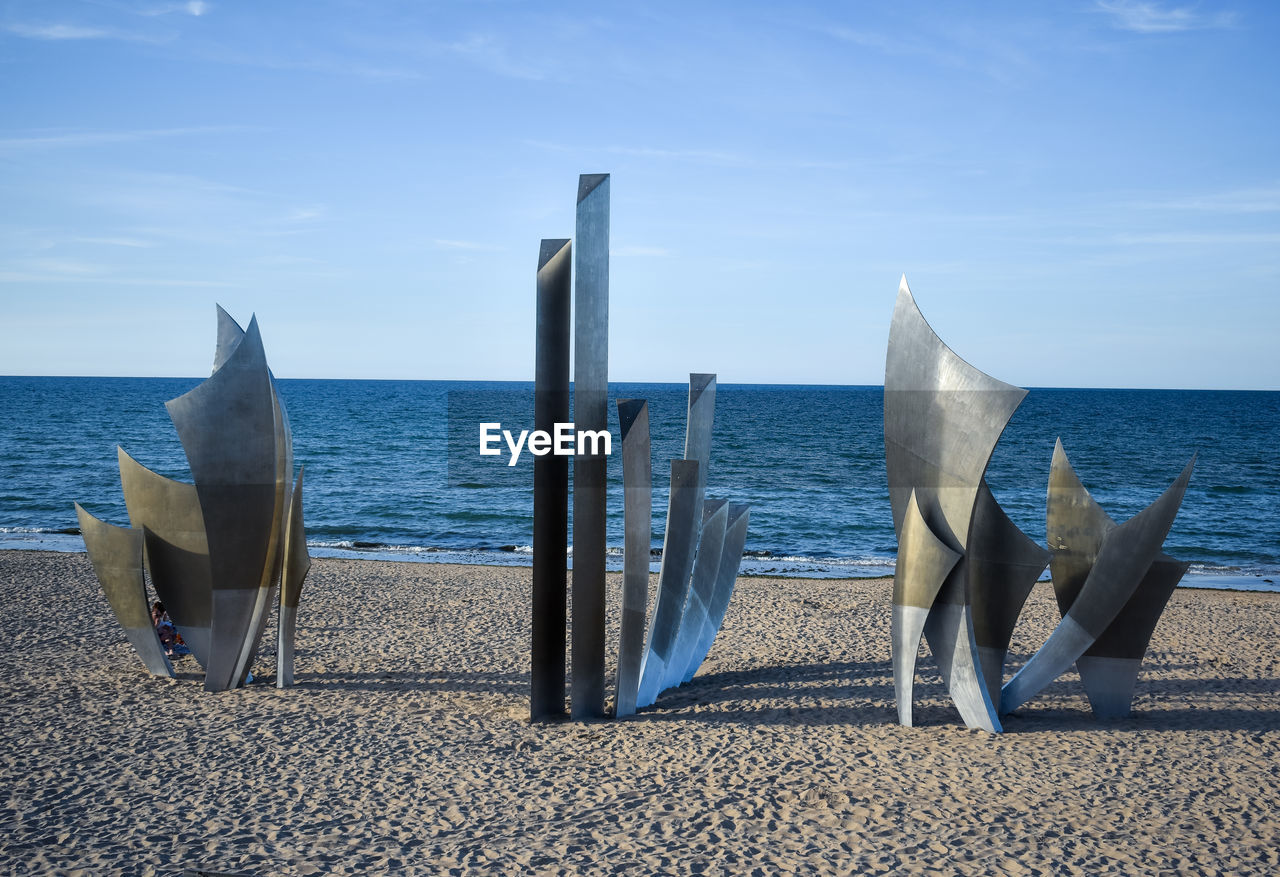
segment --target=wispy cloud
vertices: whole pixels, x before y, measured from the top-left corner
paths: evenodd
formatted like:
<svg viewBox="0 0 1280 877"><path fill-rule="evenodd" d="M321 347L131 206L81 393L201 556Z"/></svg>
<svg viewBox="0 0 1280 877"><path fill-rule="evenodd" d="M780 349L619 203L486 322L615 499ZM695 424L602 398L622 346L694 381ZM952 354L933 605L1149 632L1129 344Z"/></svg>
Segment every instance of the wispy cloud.
<svg viewBox="0 0 1280 877"><path fill-rule="evenodd" d="M162 16L176 13L188 15L195 17L200 17L208 13L212 8L210 4L199 0L189 0L189 2L170 3L138 9L137 14L149 17Z"/></svg>
<svg viewBox="0 0 1280 877"><path fill-rule="evenodd" d="M131 248L151 248L155 246L154 242L138 238L118 237L76 237L71 239L74 242L95 245Z"/></svg>
<svg viewBox="0 0 1280 877"><path fill-rule="evenodd" d="M119 30L114 28L92 27L62 23L50 24L10 23L3 26L4 30L23 38L46 41L105 40L117 40L150 43L162 43L172 40L172 35L153 35Z"/></svg>
<svg viewBox="0 0 1280 877"><path fill-rule="evenodd" d="M1121 244L1151 244L1177 246L1184 245L1231 245L1280 244L1280 233L1260 232L1158 232L1154 233L1124 234L1115 235L1114 241Z"/></svg>
<svg viewBox="0 0 1280 877"><path fill-rule="evenodd" d="M27 149L44 149L58 147L70 147L91 146L109 143L132 142L160 138L243 132L250 129L240 126L198 126L194 127L116 131L89 131L34 134L26 136L0 139L0 151L17 151Z"/></svg>
<svg viewBox="0 0 1280 877"><path fill-rule="evenodd" d="M1145 34L1166 33L1229 27L1236 23L1236 13L1227 10L1203 15L1193 6L1166 6L1159 3L1142 0L1095 0L1095 5L1098 10L1111 16L1112 25L1119 29Z"/></svg>

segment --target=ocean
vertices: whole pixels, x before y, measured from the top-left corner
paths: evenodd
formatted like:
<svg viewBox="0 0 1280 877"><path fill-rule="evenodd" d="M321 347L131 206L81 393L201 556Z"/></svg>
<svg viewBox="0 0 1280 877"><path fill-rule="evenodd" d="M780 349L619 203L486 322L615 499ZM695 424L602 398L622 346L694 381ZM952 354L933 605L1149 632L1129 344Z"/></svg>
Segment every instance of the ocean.
<svg viewBox="0 0 1280 877"><path fill-rule="evenodd" d="M532 383L509 382L279 380L278 387L291 417L296 464L305 465L305 518L313 555L524 565L531 563L532 458L526 451L512 468L503 457L479 456L479 422L497 422L514 431L532 428ZM1191 484L1164 550L1193 564L1183 585L1280 590L1280 392L1036 388L1031 390L997 446L987 475L994 494L1017 525L1043 545L1046 484L1055 438L1059 437L1083 482L1112 517L1121 522L1150 503L1172 482L1193 453L1199 454ZM882 388L875 386L724 385L718 387L708 495L753 504L743 572L796 577L859 577L892 573L895 550L883 458ZM82 550L72 502L111 522L127 524L114 452L117 443L144 464L167 476L189 480L185 458L163 403L197 385L199 378L0 377L0 549ZM687 389L679 384L614 383L611 394L649 400L654 472L654 550L662 545L670 459L681 456ZM610 513L608 527L611 569L621 566L622 486L616 410L611 400Z"/></svg>

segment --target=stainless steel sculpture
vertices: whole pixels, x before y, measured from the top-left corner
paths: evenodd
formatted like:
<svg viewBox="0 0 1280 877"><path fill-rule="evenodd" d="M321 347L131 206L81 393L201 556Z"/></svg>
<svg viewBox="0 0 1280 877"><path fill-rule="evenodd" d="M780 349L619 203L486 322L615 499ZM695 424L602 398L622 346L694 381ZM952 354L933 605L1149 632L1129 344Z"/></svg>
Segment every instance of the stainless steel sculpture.
<svg viewBox="0 0 1280 877"><path fill-rule="evenodd" d="M645 623L647 610L650 554L652 535L652 473L648 405L642 399L620 399L617 403L621 435L624 493L624 561L622 607L617 666L615 716L622 717L634 714L645 648Z"/></svg>
<svg viewBox="0 0 1280 877"><path fill-rule="evenodd" d="M672 484L660 571L658 596L648 634L648 640L635 703L641 707L651 705L662 691L689 681L704 660L724 618L740 566L748 519L748 506L705 497L710 454L716 387L715 374L690 374L684 459L672 461Z"/></svg>
<svg viewBox="0 0 1280 877"><path fill-rule="evenodd" d="M124 630L128 640L149 672L155 675L172 677L174 672L157 635L149 610L143 574L143 541L141 531L109 524L93 516L76 503L78 521L95 571L111 609Z"/></svg>
<svg viewBox="0 0 1280 877"><path fill-rule="evenodd" d="M1114 716L1128 713L1138 669L1160 613L1187 566L1159 553L1190 479L1195 457L1158 501L1125 524L1116 526L1083 489L1058 442L1051 469L1048 509L1049 553L1020 531L999 506L985 480L985 471L996 441L1025 393L976 370L951 352L925 322L902 278L889 339L885 385L885 442L891 504L899 543L893 602L892 639L895 692L900 723L911 725L914 671L921 635L926 638L951 695L967 725L1000 732L998 716L1013 711L1076 662L1096 715ZM1047 642L1010 681L1002 686L1004 661L1019 613L1045 565L1050 564L1062 620Z"/></svg>
<svg viewBox="0 0 1280 877"><path fill-rule="evenodd" d="M605 682L605 573L607 456L579 454L574 458L572 679L571 712L572 718L595 718L604 716ZM578 431L607 430L608 356L609 201L609 174L589 174L580 176L577 204L575 261L575 313L574 422Z"/></svg>
<svg viewBox="0 0 1280 877"><path fill-rule="evenodd" d="M886 464L894 523L899 539L898 571L909 575L917 603L934 591L927 605L894 602L894 671L899 715L910 724L910 687L901 683L913 675L917 652L911 643L916 626L922 629L948 689L967 726L998 732L1000 725L981 670L971 609L969 567L965 557L975 508L986 468L997 440L1026 391L998 381L975 368L953 353L928 326L902 277L889 336L884 395ZM932 581L943 565L933 541L916 536L903 547L904 524L913 493L919 521L938 544L958 556L940 581Z"/></svg>
<svg viewBox="0 0 1280 877"><path fill-rule="evenodd" d="M293 642L298 596L309 564L302 521L300 477L295 494L290 427L267 364L255 318L244 331L218 307L218 339L212 376L187 394L165 403L185 449L195 484L180 483L153 473L119 448L118 455L126 504L145 566L178 631L206 671L205 688L212 691L231 689L245 681L283 577L278 684L291 682ZM97 567L103 540L87 536L86 545Z"/></svg>
<svg viewBox="0 0 1280 877"><path fill-rule="evenodd" d="M1047 534L1052 552L1051 568L1062 620L1048 640L1002 690L1002 712L1010 712L1030 699L1075 662L1080 672L1096 714L1106 717L1128 714L1140 661L1159 616L1186 566L1161 554L1161 547L1176 516L1194 466L1194 456L1176 480L1154 503L1122 525L1116 525L1091 497L1074 472L1059 439L1055 446L1048 492Z"/></svg>
<svg viewBox="0 0 1280 877"><path fill-rule="evenodd" d="M558 455L543 455L534 458L534 487L531 682L530 716L534 720L561 717L565 710L565 682L568 510L568 459ZM535 430L553 432L556 423L569 422L570 328L571 324L571 243L568 239L542 240L538 261L535 355Z"/></svg>

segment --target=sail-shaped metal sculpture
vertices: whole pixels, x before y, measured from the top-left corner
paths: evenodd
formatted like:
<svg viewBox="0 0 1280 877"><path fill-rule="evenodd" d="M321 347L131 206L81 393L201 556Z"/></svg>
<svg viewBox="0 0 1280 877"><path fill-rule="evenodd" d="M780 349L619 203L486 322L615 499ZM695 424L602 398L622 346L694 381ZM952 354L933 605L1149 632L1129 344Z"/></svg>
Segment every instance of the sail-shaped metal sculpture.
<svg viewBox="0 0 1280 877"><path fill-rule="evenodd" d="M129 642L149 672L155 675L172 677L174 672L156 632L149 610L143 574L143 540L141 530L116 526L97 519L76 503L75 507L81 531L93 566L109 605L124 631Z"/></svg>
<svg viewBox="0 0 1280 877"><path fill-rule="evenodd" d="M956 705L967 726L996 731L1001 727L982 675L971 608L970 571L965 558L980 488L995 444L1026 391L1004 383L976 369L951 351L927 324L902 277L890 331L886 367L884 405L886 462L894 524L899 540L898 570L907 570L918 593L934 592L928 607L894 602L894 629L903 633L894 639L894 680L906 680L914 671L917 652L911 646L909 632L920 626ZM945 573L932 544L923 538L908 542L907 551L902 550L904 524L913 494L920 520L937 542L959 557ZM910 687L897 689L898 713L910 723ZM921 564L936 580L923 580L924 571L910 572L914 564Z"/></svg>
<svg viewBox="0 0 1280 877"><path fill-rule="evenodd" d="M139 464L120 448L117 452L129 518L156 591L190 650L206 671L205 688L212 691L230 689L245 682L283 577L280 650L286 653L277 664L282 685L291 680L293 631L300 585L308 567L300 494L294 495L292 444L288 416L267 365L256 318L245 331L219 306L217 346L211 378L166 405L185 449L195 484L170 480ZM86 538L87 548L95 554L94 539Z"/></svg>
<svg viewBox="0 0 1280 877"><path fill-rule="evenodd" d="M1060 440L1055 445L1048 490L1047 533L1052 555L1051 570L1062 620L1049 639L1005 687L1002 696L1002 712L1017 709L1075 662L1096 715L1109 718L1128 714L1140 664L1158 618L1187 566L1161 553L1161 547L1179 509L1194 466L1194 456L1175 481L1155 502L1125 523L1118 526L1092 498L1071 467Z"/></svg>

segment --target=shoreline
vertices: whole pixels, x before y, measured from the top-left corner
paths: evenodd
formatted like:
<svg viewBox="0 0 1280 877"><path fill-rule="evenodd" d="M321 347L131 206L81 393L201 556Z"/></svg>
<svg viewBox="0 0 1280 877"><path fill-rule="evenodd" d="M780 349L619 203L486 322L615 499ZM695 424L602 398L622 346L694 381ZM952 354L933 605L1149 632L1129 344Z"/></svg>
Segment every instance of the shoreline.
<svg viewBox="0 0 1280 877"><path fill-rule="evenodd" d="M389 547L380 549L342 548L308 545L312 557L398 563L505 568L531 568L531 552L502 550L396 549ZM745 554L739 576L805 581L865 581L894 576L893 561L860 563L825 561L831 570L813 570L812 566L824 564L822 559L765 558ZM1280 574L1259 573L1249 574L1199 573L1191 571L1178 584L1180 589L1268 593L1280 593ZM80 537L69 534L31 534L31 545L0 542L0 551L26 551L56 553L85 553ZM611 549L606 565L609 572L621 571L621 549ZM777 571L778 563L795 562L796 570ZM656 559L650 565L651 574L658 573L659 565ZM845 574L843 569L862 570L861 574ZM1038 581L1050 581L1048 568ZM59 545L64 540L75 544Z"/></svg>
<svg viewBox="0 0 1280 877"><path fill-rule="evenodd" d="M12 793L0 803L0 860L20 872L168 875L190 868L246 874L698 872L839 873L1273 873L1279 866L1280 659L1275 652L1280 596L1185 589L1174 594L1152 641L1128 719L1095 721L1077 677L1070 672L1006 720L1002 736L965 730L926 652L916 681L915 728L896 724L889 652L889 581L740 579L721 634L696 678L625 721L535 724L528 722L529 569L318 558L302 592L295 688L273 688L274 621L269 623L255 668L263 681L229 692L205 694L193 659L180 659L176 681L146 676L113 619L84 554L6 551L0 553L0 702L6 710L0 780ZM1015 631L1008 675L1046 639L1057 618L1051 587L1037 586ZM608 642L617 642L620 576L609 573Z"/></svg>

